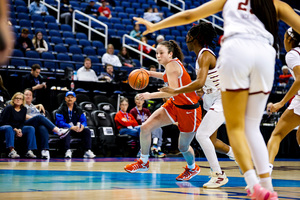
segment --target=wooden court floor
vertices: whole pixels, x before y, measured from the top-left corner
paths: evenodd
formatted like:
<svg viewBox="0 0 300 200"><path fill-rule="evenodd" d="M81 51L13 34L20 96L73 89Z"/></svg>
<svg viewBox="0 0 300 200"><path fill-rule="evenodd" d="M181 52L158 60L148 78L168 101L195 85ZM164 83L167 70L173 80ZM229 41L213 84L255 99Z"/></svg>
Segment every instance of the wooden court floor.
<svg viewBox="0 0 300 200"><path fill-rule="evenodd" d="M150 159L150 170L146 172L131 174L124 171L123 168L126 164L133 162L134 158L98 158L94 159L50 159L50 161L35 159L0 159L0 200L41 199L101 199L108 200L112 199L121 200L150 200L154 199L165 200L192 200L201 199L205 200L238 199L249 199L244 189L246 185L235 162L222 158L220 163L222 168L227 174L229 181L226 185L219 189L205 189L201 186L209 180L209 167L207 162L203 159L197 159L197 163L201 168L200 174L189 181L180 182L175 180L178 174L183 173L183 168L186 164L182 158L174 158ZM300 199L300 160L281 160L276 161L273 173L273 184L276 190L279 194L279 199Z"/></svg>

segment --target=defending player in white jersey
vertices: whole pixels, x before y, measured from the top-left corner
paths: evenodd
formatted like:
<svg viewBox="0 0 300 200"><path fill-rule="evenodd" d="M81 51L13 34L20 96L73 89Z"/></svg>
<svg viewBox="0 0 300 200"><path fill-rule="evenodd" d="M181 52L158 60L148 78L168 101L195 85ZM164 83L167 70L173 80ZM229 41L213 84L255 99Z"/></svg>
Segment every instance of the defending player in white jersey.
<svg viewBox="0 0 300 200"><path fill-rule="evenodd" d="M269 158L267 148L259 129L260 123L268 97L272 87L276 52L273 46L277 48L277 35L278 25L277 20L281 19L300 33L300 16L287 4L278 0L212 0L196 8L178 13L155 24L153 24L140 18L134 18L138 24L145 24L147 29L143 35L165 28L191 23L195 21L209 16L218 12L223 11L224 25L224 36L217 66L219 68L222 99L224 113L229 140L236 159L243 173L249 189L248 193L250 197L257 200L270 199L274 200L278 199L277 193L273 191L272 180L269 173ZM253 165L253 161L259 178L258 180Z"/></svg>
<svg viewBox="0 0 300 200"><path fill-rule="evenodd" d="M287 52L285 59L289 69L291 73L295 80L291 87L284 97L280 102L274 104L269 102L267 109L270 112L276 112L282 107L295 95L295 96L288 108L284 112L280 118L275 128L272 133L271 138L269 139L267 147L268 147L270 167L272 171L274 161L279 149L280 143L286 135L290 132L296 127L300 125L300 35L290 27L286 32L284 36L284 45ZM300 146L300 128L298 128L297 134L297 141Z"/></svg>
<svg viewBox="0 0 300 200"><path fill-rule="evenodd" d="M215 147L218 152L226 154L232 159L234 160L234 156L230 146L217 139L217 130L225 121L223 112L219 82L219 75L218 70L216 67L216 56L208 47L215 47L214 41L216 38L216 32L211 23L202 22L197 25L194 25L189 31L186 37L186 41L189 51L194 51L198 57L196 63L197 79L191 83L183 87L174 89L169 87L164 87L159 90L176 95L182 93L191 92L202 88L205 93L203 99L203 106L207 113L203 119L196 133L196 138L204 152L212 171L212 176L211 180L202 186L206 188L217 188L227 183L228 179L225 174L221 169L215 152Z"/></svg>

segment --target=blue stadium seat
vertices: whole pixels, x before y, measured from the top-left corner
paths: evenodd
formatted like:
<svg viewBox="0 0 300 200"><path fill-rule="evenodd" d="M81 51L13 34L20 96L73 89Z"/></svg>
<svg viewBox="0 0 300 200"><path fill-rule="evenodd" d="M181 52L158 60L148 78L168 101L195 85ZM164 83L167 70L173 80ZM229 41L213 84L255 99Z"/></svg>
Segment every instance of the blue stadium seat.
<svg viewBox="0 0 300 200"><path fill-rule="evenodd" d="M155 40L150 40L149 38L148 43L148 44L152 46L152 45L156 44Z"/></svg>
<svg viewBox="0 0 300 200"><path fill-rule="evenodd" d="M146 3L142 4L141 2L142 8L143 10L144 8L144 10L149 7L150 7L150 5Z"/></svg>
<svg viewBox="0 0 300 200"><path fill-rule="evenodd" d="M63 37L66 38L74 38L74 36L73 32L67 31L63 31L62 34Z"/></svg>
<svg viewBox="0 0 300 200"><path fill-rule="evenodd" d="M57 68L57 64L55 62L45 61L44 63L44 67L50 69L56 69Z"/></svg>
<svg viewBox="0 0 300 200"><path fill-rule="evenodd" d="M63 42L62 38L58 37L54 37L56 36L52 37L51 36L50 40L52 43L59 44L63 44Z"/></svg>
<svg viewBox="0 0 300 200"><path fill-rule="evenodd" d="M109 21L107 17L103 16L99 16L98 19L100 21L105 23Z"/></svg>
<svg viewBox="0 0 300 200"><path fill-rule="evenodd" d="M82 2L80 5L81 8L84 9L90 4L88 3Z"/></svg>
<svg viewBox="0 0 300 200"><path fill-rule="evenodd" d="M141 7L140 3L132 3L132 6L130 7L137 9L139 9Z"/></svg>
<svg viewBox="0 0 300 200"><path fill-rule="evenodd" d="M117 37L117 30L113 29L109 29L108 32L108 36L109 38L113 37Z"/></svg>
<svg viewBox="0 0 300 200"><path fill-rule="evenodd" d="M126 1L121 1L121 5L124 9L125 8L131 7L131 3Z"/></svg>
<svg viewBox="0 0 300 200"><path fill-rule="evenodd" d="M97 51L98 55L102 56L106 53L106 49L98 49L98 53Z"/></svg>
<svg viewBox="0 0 300 200"><path fill-rule="evenodd" d="M71 6L74 7L80 7L80 5L78 1L73 1L71 0L70 3Z"/></svg>
<svg viewBox="0 0 300 200"><path fill-rule="evenodd" d="M135 12L134 8L128 7L126 7L125 10L126 13L131 14L135 14Z"/></svg>
<svg viewBox="0 0 300 200"><path fill-rule="evenodd" d="M26 57L31 58L40 58L40 56L38 52L36 51L35 51L29 50L31 51L26 51L25 54Z"/></svg>
<svg viewBox="0 0 300 200"><path fill-rule="evenodd" d="M72 27L70 25L66 24L61 24L61 26L60 27L62 31L67 31L72 32Z"/></svg>
<svg viewBox="0 0 300 200"><path fill-rule="evenodd" d="M91 45L90 41L89 41L85 39L80 39L79 41L79 45L84 46L82 47L90 46L91 46Z"/></svg>
<svg viewBox="0 0 300 200"><path fill-rule="evenodd" d="M127 25L132 25L133 23L132 19L122 19L122 24Z"/></svg>
<svg viewBox="0 0 300 200"><path fill-rule="evenodd" d="M52 53L48 52L43 52L41 55L41 57L42 59L55 60L55 57Z"/></svg>
<svg viewBox="0 0 300 200"><path fill-rule="evenodd" d="M110 22L114 24L119 23L121 22L121 18L116 17L112 17L110 20Z"/></svg>
<svg viewBox="0 0 300 200"><path fill-rule="evenodd" d="M58 53L67 53L68 52L66 47L62 45L55 45L54 47L54 51L56 51Z"/></svg>
<svg viewBox="0 0 300 200"><path fill-rule="evenodd" d="M136 67L140 68L141 66L141 65L140 61L136 59L132 59L133 61L136 65Z"/></svg>
<svg viewBox="0 0 300 200"><path fill-rule="evenodd" d="M81 48L78 47L78 45L71 45L69 48L69 52L73 54L82 54L82 52Z"/></svg>
<svg viewBox="0 0 300 200"><path fill-rule="evenodd" d="M67 54L63 53L58 53L57 56L57 60L64 61L70 61L70 58ZM60 66L60 68L63 69L67 68L65 67L70 67L74 68L73 64L66 63L62 63L61 61Z"/></svg>
<svg viewBox="0 0 300 200"><path fill-rule="evenodd" d="M15 19L16 19L16 15L14 11L11 9L11 11L9 15L10 18Z"/></svg>
<svg viewBox="0 0 300 200"><path fill-rule="evenodd" d="M43 68L44 67L41 61L33 60L28 60L27 63L27 65L31 67L31 66L35 64L39 64L41 68L42 67Z"/></svg>
<svg viewBox="0 0 300 200"><path fill-rule="evenodd" d="M17 49L13 49L13 51L12 56L15 57L24 57L24 54L21 50Z"/></svg>
<svg viewBox="0 0 300 200"><path fill-rule="evenodd" d="M21 13L28 13L28 10L26 6L17 6L16 8L16 12Z"/></svg>
<svg viewBox="0 0 300 200"><path fill-rule="evenodd" d="M61 35L59 31L55 30L49 30L49 36L54 37L54 36L57 37L61 37Z"/></svg>
<svg viewBox="0 0 300 200"><path fill-rule="evenodd" d="M181 32L178 30L176 30L172 29L171 32L173 36L181 36Z"/></svg>
<svg viewBox="0 0 300 200"><path fill-rule="evenodd" d="M56 23L56 18L51 15L47 15L44 17L44 21L48 23Z"/></svg>
<svg viewBox="0 0 300 200"><path fill-rule="evenodd" d="M180 41L180 43L184 43L185 41L185 37L181 36L177 36L176 39L176 40L179 44Z"/></svg>
<svg viewBox="0 0 300 200"><path fill-rule="evenodd" d="M138 9L136 9L136 14L140 15L138 16L143 16L145 11L144 9L140 8Z"/></svg>
<svg viewBox="0 0 300 200"><path fill-rule="evenodd" d="M72 45L77 45L77 43L76 39L72 38L65 38L65 44Z"/></svg>
<svg viewBox="0 0 300 200"><path fill-rule="evenodd" d="M11 65L16 66L26 66L26 62L22 59L16 59L12 58L10 62Z"/></svg>
<svg viewBox="0 0 300 200"><path fill-rule="evenodd" d="M194 59L193 61L192 56L185 56L184 58L184 62L187 64L194 62Z"/></svg>
<svg viewBox="0 0 300 200"><path fill-rule="evenodd" d="M157 4L152 0L148 0L148 2L147 2L150 6L151 4L151 8L152 7Z"/></svg>
<svg viewBox="0 0 300 200"><path fill-rule="evenodd" d="M22 0L15 0L14 3L16 6L16 7L21 6L25 6L26 8L27 4Z"/></svg>
<svg viewBox="0 0 300 200"><path fill-rule="evenodd" d="M116 6L114 10L117 14L118 13L124 12L124 11L123 7L119 6Z"/></svg>
<svg viewBox="0 0 300 200"><path fill-rule="evenodd" d="M86 34L84 33L76 33L76 38L79 39L86 39L87 41L88 38Z"/></svg>
<svg viewBox="0 0 300 200"><path fill-rule="evenodd" d="M126 13L123 12L125 11L122 11L118 13L118 17L122 19L128 18L128 14Z"/></svg>
<svg viewBox="0 0 300 200"><path fill-rule="evenodd" d="M133 25L126 25L126 30L130 32L131 31L135 28L134 27Z"/></svg>
<svg viewBox="0 0 300 200"><path fill-rule="evenodd" d="M47 29L51 30L55 30L59 31L59 27L57 23L48 23L47 25Z"/></svg>
<svg viewBox="0 0 300 200"><path fill-rule="evenodd" d="M84 60L84 57L83 56L79 54L76 54L72 56L72 61L77 62L82 62L83 64Z"/></svg>
<svg viewBox="0 0 300 200"><path fill-rule="evenodd" d="M160 33L161 34L165 36L168 35L170 35L170 30L168 29L163 29L159 31Z"/></svg>
<svg viewBox="0 0 300 200"><path fill-rule="evenodd" d="M45 29L40 28L36 28L35 31L35 35L37 32L41 32L43 35L43 39L45 39L46 41L47 36L46 38L47 34L47 33Z"/></svg>
<svg viewBox="0 0 300 200"><path fill-rule="evenodd" d="M135 14L130 14L128 15L128 19L134 20L133 19L133 17L140 17L138 14L134 13Z"/></svg>
<svg viewBox="0 0 300 200"><path fill-rule="evenodd" d="M186 30L185 26L176 26L175 28L180 31L185 31Z"/></svg>
<svg viewBox="0 0 300 200"><path fill-rule="evenodd" d="M17 19L22 20L20 19L30 20L29 17L28 13L19 13Z"/></svg>
<svg viewBox="0 0 300 200"><path fill-rule="evenodd" d="M119 30L117 33L117 34L119 37L123 37L124 34L127 34L127 31L126 31L122 29L123 30Z"/></svg>
<svg viewBox="0 0 300 200"><path fill-rule="evenodd" d="M30 20L22 19L19 21L19 26L24 27L31 27L31 21Z"/></svg>
<svg viewBox="0 0 300 200"><path fill-rule="evenodd" d="M118 23L117 23L113 25L113 28L119 31L120 30L125 30L125 25Z"/></svg>
<svg viewBox="0 0 300 200"><path fill-rule="evenodd" d="M99 49L100 48L104 48L104 44L100 41L95 40L93 41L92 42L92 46L93 46Z"/></svg>
<svg viewBox="0 0 300 200"><path fill-rule="evenodd" d="M165 38L165 40L169 41L170 40L175 40L175 37L172 35L166 35Z"/></svg>
<svg viewBox="0 0 300 200"><path fill-rule="evenodd" d="M83 53L87 55L96 55L96 52L94 48L90 46L87 46L83 48Z"/></svg>
<svg viewBox="0 0 300 200"><path fill-rule="evenodd" d="M45 22L40 21L36 21L33 23L33 27L36 28L40 28L45 29L46 27L44 23Z"/></svg>
<svg viewBox="0 0 300 200"><path fill-rule="evenodd" d="M98 58L99 57L90 55L88 56L91 60L92 64L95 63L100 63Z"/></svg>
<svg viewBox="0 0 300 200"><path fill-rule="evenodd" d="M34 15L31 15L31 20L34 21L44 21L44 17L40 15L36 14L32 14ZM27 15L28 15L28 14L27 13Z"/></svg>

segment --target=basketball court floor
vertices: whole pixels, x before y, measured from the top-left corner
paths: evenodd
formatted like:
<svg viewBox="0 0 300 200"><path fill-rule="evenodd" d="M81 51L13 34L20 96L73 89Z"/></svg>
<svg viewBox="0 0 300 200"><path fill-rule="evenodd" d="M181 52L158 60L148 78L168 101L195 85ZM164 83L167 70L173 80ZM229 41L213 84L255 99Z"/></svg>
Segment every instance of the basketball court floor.
<svg viewBox="0 0 300 200"><path fill-rule="evenodd" d="M164 200L192 200L201 199L205 200L238 199L249 199L244 189L246 185L242 176L236 164L228 159L220 159L220 163L222 168L227 174L229 181L226 185L218 189L205 189L201 186L209 180L209 167L208 162L204 159L197 159L197 163L201 168L200 174L189 181L176 181L175 179L179 174L183 172L183 168L186 164L183 158L176 158L150 159L150 168L148 172L140 172L133 174L127 173L122 169L125 165L134 161L134 158L107 158L85 159L50 159L49 161L38 159L0 159L0 200L41 199L74 199L133 200L151 200L155 199ZM279 199L300 199L300 160L276 160L273 173L273 183L275 188L279 195Z"/></svg>

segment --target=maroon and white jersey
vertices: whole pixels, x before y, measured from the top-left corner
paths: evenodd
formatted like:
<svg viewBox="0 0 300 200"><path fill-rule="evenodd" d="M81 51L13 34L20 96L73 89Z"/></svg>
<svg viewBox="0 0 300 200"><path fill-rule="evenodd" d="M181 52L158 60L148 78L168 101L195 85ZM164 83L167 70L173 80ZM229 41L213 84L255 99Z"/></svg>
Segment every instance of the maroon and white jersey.
<svg viewBox="0 0 300 200"><path fill-rule="evenodd" d="M207 94L213 93L218 91L219 93L220 87L220 79L217 67L216 67L213 69L208 70L208 74L206 79L205 84L202 89ZM214 52L211 50L207 48L202 48L199 53L196 62L196 73L198 74L199 69L198 60L203 52L205 51L209 51L211 53L215 56Z"/></svg>
<svg viewBox="0 0 300 200"><path fill-rule="evenodd" d="M294 76L293 68L296 66L300 66L300 47L295 47L297 48L294 48L287 53L285 57L286 62L290 72L294 78L295 80L295 74ZM298 94L296 97L300 99L300 91L299 89Z"/></svg>
<svg viewBox="0 0 300 200"><path fill-rule="evenodd" d="M223 8L224 28L224 35L223 40L232 36L243 37L243 38L264 39L270 44L273 45L274 39L271 33L266 30L264 24L253 14L251 9L250 0L227 0Z"/></svg>

